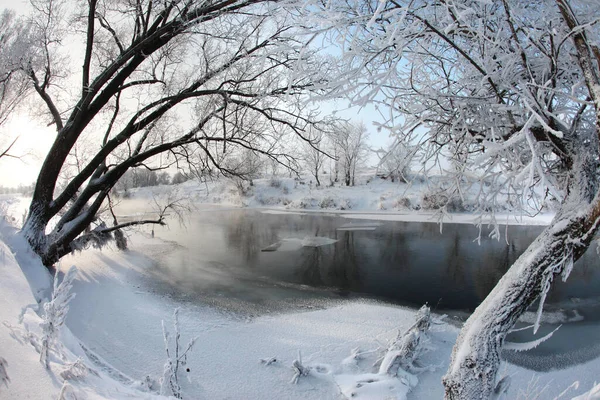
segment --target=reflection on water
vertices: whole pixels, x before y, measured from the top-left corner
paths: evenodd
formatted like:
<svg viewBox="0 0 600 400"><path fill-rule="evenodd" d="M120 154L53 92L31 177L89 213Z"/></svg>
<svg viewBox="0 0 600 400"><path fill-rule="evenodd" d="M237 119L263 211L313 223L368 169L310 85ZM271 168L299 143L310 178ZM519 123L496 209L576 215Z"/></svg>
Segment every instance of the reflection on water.
<svg viewBox="0 0 600 400"><path fill-rule="evenodd" d="M364 229L365 221L353 221L333 215L313 214L266 214L251 210L212 210L199 212L191 217L184 229L173 222L168 229L156 229L156 237L178 245L143 248L147 255L156 260L156 266L148 272L160 279L151 278L147 283L152 290L175 296L181 300L202 301L247 315L280 310L318 307L348 297L367 297L418 307L427 302L438 310L448 310L451 315L465 318L485 298L508 268L541 231L541 227L508 227L508 242L482 238L480 246L474 242L477 231L471 225L445 224L443 235L435 223L384 222L372 224L370 229ZM515 363L536 370L561 368L600 356L600 345L596 341L600 316L600 274L596 252L591 249L577 262L567 283L557 280L547 298L544 317L546 324L542 328L539 337L561 323L566 323L552 338L535 349L525 353L507 353L504 357ZM519 342L534 340L530 330L510 334L507 340ZM315 242L323 243L323 237L336 241L331 244L314 246ZM535 312L528 311L530 321ZM307 248L302 243L314 244ZM582 338L573 342L572 337Z"/></svg>
<svg viewBox="0 0 600 400"><path fill-rule="evenodd" d="M472 310L484 299L507 269L541 231L540 227L508 227L508 243L483 237L480 245L473 242L477 232L471 225L445 224L443 235L435 223L382 222L373 230L337 229L348 225L349 219L328 215L266 214L250 210L198 212L184 229L174 224L167 230L156 231L157 237L178 242L181 246L167 256L159 258L157 268L182 290L193 291L227 290L239 294L253 291L253 298L261 300L261 288L308 286L317 290L338 295L363 295L403 304L420 305L427 302L440 309L459 310ZM548 297L548 303L557 303L579 298L600 297L600 277L594 252L590 251L576 265L567 283L557 282ZM329 237L337 242L319 247L281 246L282 251L261 251L287 239L289 243L298 243L307 236Z"/></svg>

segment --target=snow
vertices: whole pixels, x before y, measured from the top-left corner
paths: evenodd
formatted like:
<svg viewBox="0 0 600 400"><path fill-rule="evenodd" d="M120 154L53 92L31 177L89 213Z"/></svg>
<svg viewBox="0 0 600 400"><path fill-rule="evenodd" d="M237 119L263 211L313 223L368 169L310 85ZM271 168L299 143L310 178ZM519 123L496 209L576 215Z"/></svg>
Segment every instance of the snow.
<svg viewBox="0 0 600 400"><path fill-rule="evenodd" d="M125 397L150 399L158 397L148 393L144 393L111 379L107 374L94 366L82 351L78 341L65 326L61 327L59 337L60 347L52 347L47 369L40 361L40 354L35 348L41 338L43 321L34 311L38 304L32 292L31 282L25 278L22 269L32 272L37 269L41 276L45 270L39 260L29 254L23 244L19 246L13 231L2 223L2 240L6 240L7 234L12 236L12 243L16 246L11 249L1 240L0 242L0 356L3 360L3 367L9 379L6 386L0 387L0 397L10 399L32 399L59 398L59 394L69 394L75 398L98 399L112 399ZM14 251L22 253L19 262L15 256Z"/></svg>
<svg viewBox="0 0 600 400"><path fill-rule="evenodd" d="M181 311L180 322L183 343L198 335L196 346L188 359L191 383L184 379L182 385L186 398L211 399L237 398L270 399L304 399L308 398L335 399L352 389L358 398L385 398L390 394L402 399L410 387L410 398L418 399L441 398L443 391L441 382L458 329L445 323L439 323L431 329L429 346L434 349L424 356L422 362L435 367L418 375L416 380L409 377L384 377L373 370L372 363L399 331L408 329L414 320L415 312L404 308L365 301L350 301L345 304L307 312L260 316L249 320L198 304L185 304ZM127 386L148 376L152 379L160 377L165 360L161 321L170 321L173 310L178 304L175 300L140 291L135 277L143 273L148 262L139 252L124 254L113 250L103 251L91 250L69 259L78 265L79 275L73 287L78 296L73 300L67 323L78 338L68 335L67 348L79 340L107 363L119 369L122 374L112 373L122 382L116 382L104 374L101 379L90 374L82 380L71 384L76 391L83 392L90 398L117 398L115 387L134 398L150 395ZM11 380L1 393L9 398L45 398L50 393L57 397L62 385L50 376L39 362L39 355L33 348L10 337L10 330L2 325L0 354L8 363L7 371ZM6 246L2 245L5 256L2 261L0 288L3 295L0 318L16 326L21 308L34 301L17 263ZM600 359L570 369L542 374L537 385L548 386L547 393L558 393L566 388L575 380L581 380L579 392L572 390L574 395L590 389L597 378L594 374L600 371ZM294 385L289 382L293 376L292 364L299 350L303 356L302 362L313 371ZM509 365L515 388L526 388L535 373ZM349 362L348 357L357 347L363 354L354 362ZM102 370L97 363L89 363L96 371ZM277 360L268 364L260 361L273 358ZM28 385L33 379L40 384ZM371 380L369 384L359 384Z"/></svg>
<svg viewBox="0 0 600 400"><path fill-rule="evenodd" d="M50 276L14 229L4 222L0 227L0 323L0 355L9 380L0 389L1 398L57 398L61 391L73 393L79 398L156 398L166 358L162 324L172 321L173 310L179 307L179 325L183 344L197 337L196 343L186 362L191 372L179 376L184 398L203 399L245 398L260 399L337 399L341 397L371 399L397 398L428 399L443 397L442 376L446 370L459 328L439 320L432 327L425 344L428 350L419 359L423 371L390 376L379 373L378 362L400 331L405 331L413 325L416 310L369 301L353 300L321 305L316 309L275 314L234 313L199 302L157 293L142 284L152 277L150 248L169 244L134 233L130 236L132 251L120 252L115 249L92 250L66 257L60 265L62 274L75 264L79 270L72 290L78 295L71 303L66 325L62 327L60 337L64 359L56 355L51 358L48 371L39 361L39 352L23 339L23 332L39 336L42 320L34 311L36 303L49 296ZM377 211L392 195L382 201L382 192L389 193L393 185L382 180L356 190L341 187L317 189L298 184L297 193L288 189L291 204L316 204L311 209L296 209L280 204L263 209L265 213L335 212L349 218L368 221L343 225L341 229L376 229L381 220L436 222L434 212L394 211ZM532 398L531 393L541 391L552 398L565 391L565 398L599 392L600 358L564 369L540 373L505 363L501 371L512 378L506 398ZM125 212L129 215L144 213L143 200L177 189L198 202L259 207L257 199L274 197L277 189L257 180L252 198L242 198L216 183L208 193L195 183L133 191L133 206ZM305 246L325 246L334 242L330 239L319 237L285 238L263 250L285 251ZM547 214L533 218L506 217L511 223L544 224L552 217ZM294 361L298 361L309 372L292 385ZM474 215L452 214L452 222L470 223ZM27 199L11 203L11 209L20 212ZM353 204L351 211L321 206ZM416 201L418 194L394 184ZM535 320L535 314L528 313L523 320Z"/></svg>
<svg viewBox="0 0 600 400"><path fill-rule="evenodd" d="M414 311L375 303L351 302L344 305L306 312L275 315L264 315L250 320L196 304L188 305L180 310L180 325L184 344L192 337L198 337L194 350L188 360L192 384L184 380L182 387L189 397L213 399L232 398L272 399L339 398L339 390L333 379L339 374L348 373L341 362L356 348L375 351L359 363L360 370L369 370L377 357L377 348L384 350L386 343L397 335L398 329L407 329L414 319ZM178 304L170 298L159 298L149 293L142 293L122 283L135 280L131 275L130 263L139 263L137 254L133 258L118 253L90 251L88 267L78 262L86 281L75 287L78 297L72 307L73 317L70 321L72 330L92 348L100 352L116 367L139 379L144 376L159 376L164 362L162 347L161 320L171 320L172 309ZM298 357L298 350L302 355L302 363L313 371L308 376L300 378L296 386L290 383L294 375L292 364ZM448 331L436 333L431 341L438 343L457 333L454 328L448 327ZM278 360L267 365L260 360L274 358ZM136 335L131 334L132 327L136 327Z"/></svg>
<svg viewBox="0 0 600 400"><path fill-rule="evenodd" d="M302 239L296 238L285 238L260 250L264 252L283 251L294 251L298 250L303 247L319 247L329 245L334 243L338 241L327 237L311 236L307 236Z"/></svg>

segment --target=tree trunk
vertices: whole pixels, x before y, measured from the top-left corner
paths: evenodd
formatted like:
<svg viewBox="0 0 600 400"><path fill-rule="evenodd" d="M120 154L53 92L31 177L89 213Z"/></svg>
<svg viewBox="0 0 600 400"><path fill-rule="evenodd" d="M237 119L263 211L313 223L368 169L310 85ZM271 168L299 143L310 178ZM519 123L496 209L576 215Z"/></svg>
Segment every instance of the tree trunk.
<svg viewBox="0 0 600 400"><path fill-rule="evenodd" d="M314 176L316 180L316 186L319 187L320 187L321 184L320 184L318 168L316 168L314 172Z"/></svg>
<svg viewBox="0 0 600 400"><path fill-rule="evenodd" d="M571 172L569 190L560 210L551 223L517 260L506 273L492 291L470 317L462 329L453 350L449 368L443 380L446 399L488 399L496 390L496 376L500 362L500 354L505 338L520 316L539 298L542 304L553 280L560 273L565 281L571 271L572 265L587 249L597 230L600 217L600 198L596 174L598 164L593 158L597 153L596 146L589 146L587 150L579 148L584 157Z"/></svg>

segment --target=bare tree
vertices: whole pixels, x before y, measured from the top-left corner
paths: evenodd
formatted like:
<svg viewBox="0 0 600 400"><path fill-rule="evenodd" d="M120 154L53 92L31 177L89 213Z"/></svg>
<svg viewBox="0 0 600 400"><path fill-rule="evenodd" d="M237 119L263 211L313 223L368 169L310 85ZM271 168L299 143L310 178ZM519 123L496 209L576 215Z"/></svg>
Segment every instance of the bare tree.
<svg viewBox="0 0 600 400"><path fill-rule="evenodd" d="M339 161L344 177L344 182L346 186L355 186L355 175L357 167L361 165L365 160L369 150L367 141L368 135L367 129L364 123L356 123L344 122L338 124L335 128L333 134L333 139L338 150Z"/></svg>
<svg viewBox="0 0 600 400"><path fill-rule="evenodd" d="M301 96L309 90L315 90L327 74L328 66L313 57L314 51L305 46L293 25L295 14L286 10L286 4L256 0L221 0L206 2L183 0L164 2L141 0L134 2L91 0L70 13L69 1L36 0L32 23L42 40L35 57L20 65L57 128L57 136L40 170L23 232L34 250L48 267L72 251L90 244L116 227L107 228L97 217L112 187L131 168L141 166L154 167L160 155L160 167L188 160L191 151L202 150L216 169L226 169L215 155L235 147L276 159L285 164L290 162L289 156L276 152L276 144L284 134L303 135L304 130L314 122L315 116ZM59 177L73 148L85 136L92 142L92 151L81 170L62 188L56 187ZM79 78L81 89L75 93L64 90L76 75L70 71L65 49L61 45L69 35L83 35L84 47L81 56ZM48 230L48 221L58 216L57 222Z"/></svg>
<svg viewBox="0 0 600 400"><path fill-rule="evenodd" d="M489 212L494 223L493 210L508 199L516 207L537 196L555 199L561 205L552 222L514 264L468 320L459 335L444 382L447 399L488 398L506 382L497 380L500 353L506 336L522 313L539 298L539 314L554 279L567 279L574 263L587 249L597 230L600 219L600 71L599 28L600 2L588 0L550 0L481 2L473 0L422 2L394 0L386 2L333 2L319 17L325 25L338 29L335 41L344 43L343 55L350 71L341 85L357 104L374 101L391 107L392 117L385 126L404 140L418 139L427 161L442 157L452 164L447 190L458 193L474 186L478 187L481 211Z"/></svg>
<svg viewBox="0 0 600 400"><path fill-rule="evenodd" d="M302 141L303 157L304 165L310 172L315 179L316 183L316 186L321 186L319 175L327 158L331 158L324 152L326 145L326 132L322 130L318 130L314 128L309 130L307 137L311 141Z"/></svg>

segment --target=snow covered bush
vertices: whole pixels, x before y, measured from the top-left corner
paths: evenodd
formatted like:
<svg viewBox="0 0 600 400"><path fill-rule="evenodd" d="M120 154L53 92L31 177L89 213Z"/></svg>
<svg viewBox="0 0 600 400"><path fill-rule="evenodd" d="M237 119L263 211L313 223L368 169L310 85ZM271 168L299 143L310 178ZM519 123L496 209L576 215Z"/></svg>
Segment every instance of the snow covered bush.
<svg viewBox="0 0 600 400"><path fill-rule="evenodd" d="M282 199L278 197L272 196L267 196L261 192L258 192L254 197L255 201L259 204L265 206L271 206L280 204L282 201Z"/></svg>
<svg viewBox="0 0 600 400"><path fill-rule="evenodd" d="M309 209L314 207L318 204L320 204L317 199L310 197L304 197L304 198L297 200L292 201L290 204L290 208L301 209Z"/></svg>
<svg viewBox="0 0 600 400"><path fill-rule="evenodd" d="M40 355L40 362L48 368L48 356L50 348L58 346L58 335L61 327L64 323L69 309L69 302L75 297L75 293L70 293L77 270L73 265L65 275L61 283L58 285L58 275L54 279L54 286L51 301L44 305L44 313L40 326L42 330L41 348Z"/></svg>
<svg viewBox="0 0 600 400"><path fill-rule="evenodd" d="M468 210L461 198L454 196L449 196L444 193L432 191L428 191L423 193L421 199L421 205L423 209L430 210L439 210L443 208L448 212L464 212Z"/></svg>
<svg viewBox="0 0 600 400"><path fill-rule="evenodd" d="M338 205L337 209L342 210L350 210L352 207L352 203L347 199L341 199L338 204Z"/></svg>
<svg viewBox="0 0 600 400"><path fill-rule="evenodd" d="M319 207L323 209L336 208L337 205L335 199L329 196L322 199L319 204Z"/></svg>
<svg viewBox="0 0 600 400"><path fill-rule="evenodd" d="M180 368L184 368L187 363L187 355L191 352L198 337L191 339L184 350L181 346L180 341L181 335L179 323L179 307L174 310L174 327L175 335L172 341L170 334L166 328L164 321L162 323L163 336L167 358L163 371L163 375L160 382L161 386L160 393L162 395L172 396L179 399L183 398L182 390L179 381L179 376ZM189 368L186 368L186 372L190 372Z"/></svg>
<svg viewBox="0 0 600 400"><path fill-rule="evenodd" d="M269 187L280 188L282 184L281 178L280 180L278 177L272 177L269 181Z"/></svg>
<svg viewBox="0 0 600 400"><path fill-rule="evenodd" d="M97 375L97 373L86 366L84 360L80 357L73 362L65 364L65 368L60 373L61 378L66 381L69 380L78 380L84 378L91 372L95 375Z"/></svg>
<svg viewBox="0 0 600 400"><path fill-rule="evenodd" d="M393 205L393 208L398 209L412 209L412 203L410 199L406 197L401 197L396 200Z"/></svg>

